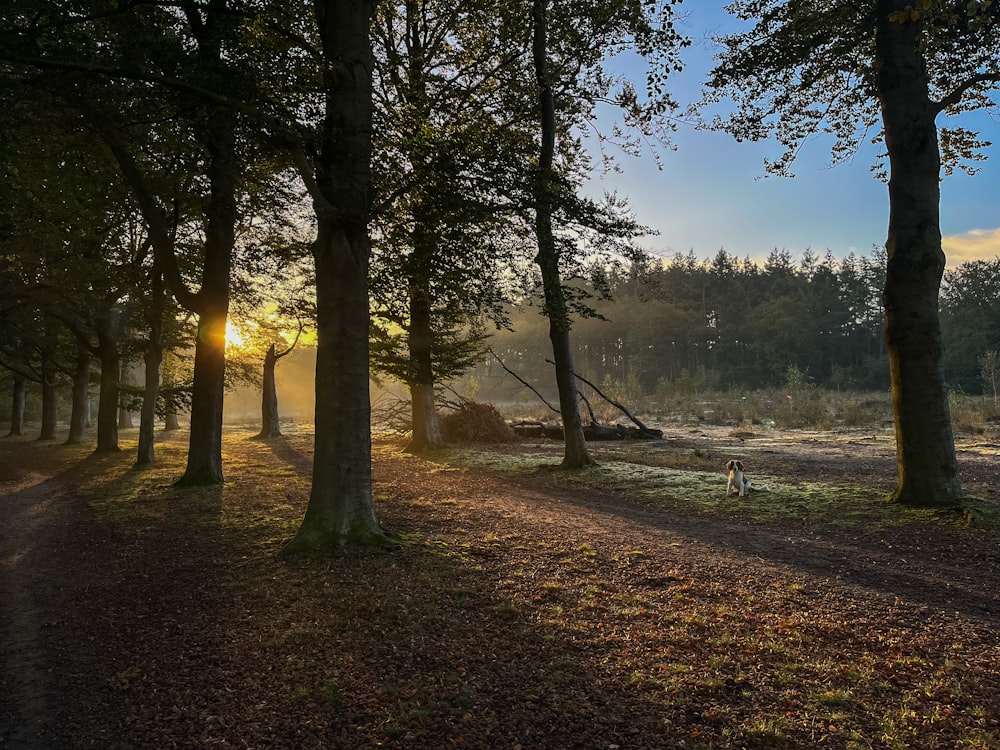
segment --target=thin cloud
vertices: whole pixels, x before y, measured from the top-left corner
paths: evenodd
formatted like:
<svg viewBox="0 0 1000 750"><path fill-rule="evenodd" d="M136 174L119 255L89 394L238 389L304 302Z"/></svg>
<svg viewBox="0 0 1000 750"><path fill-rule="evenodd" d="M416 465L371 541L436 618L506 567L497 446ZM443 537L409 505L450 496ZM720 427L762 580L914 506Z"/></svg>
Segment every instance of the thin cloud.
<svg viewBox="0 0 1000 750"><path fill-rule="evenodd" d="M948 267L954 267L966 261L979 260L990 260L1000 255L1000 228L992 229L974 229L961 234L944 236L942 240L942 245L947 257Z"/></svg>

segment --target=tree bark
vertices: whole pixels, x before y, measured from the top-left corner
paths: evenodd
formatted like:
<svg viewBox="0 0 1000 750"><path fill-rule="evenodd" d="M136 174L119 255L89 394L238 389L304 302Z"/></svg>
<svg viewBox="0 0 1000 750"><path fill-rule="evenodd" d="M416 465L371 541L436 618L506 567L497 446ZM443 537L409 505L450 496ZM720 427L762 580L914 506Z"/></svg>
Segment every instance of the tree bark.
<svg viewBox="0 0 1000 750"><path fill-rule="evenodd" d="M53 440L56 436L57 414L57 399L56 382L57 376L55 364L50 356L43 354L41 364L41 404L42 408L41 417L41 427L38 440Z"/></svg>
<svg viewBox="0 0 1000 750"><path fill-rule="evenodd" d="M162 344L151 340L148 344L144 356L145 374L144 391L141 411L136 461L136 465L145 465L152 464L155 460L155 409L158 396L160 368L162 361Z"/></svg>
<svg viewBox="0 0 1000 750"><path fill-rule="evenodd" d="M355 544L386 544L391 538L376 519L372 497L369 374L369 320L368 275L370 248L368 229L372 120L371 74L374 64L369 33L374 6L373 0L313 0L324 57L325 114L322 129L322 143L315 173L302 169L317 214L317 236L312 248L316 267L317 307L317 341L315 447L312 486L308 507L300 529L285 549L291 552Z"/></svg>
<svg viewBox="0 0 1000 750"><path fill-rule="evenodd" d="M24 417L26 402L26 386L25 379L15 374L12 380L12 391L11 424L8 437L17 436L23 436L25 433L25 424Z"/></svg>
<svg viewBox="0 0 1000 750"><path fill-rule="evenodd" d="M112 308L106 313L98 331L98 356L101 364L97 426L97 439L96 452L111 452L119 450L118 437L118 411L120 364L119 342L121 334L120 312Z"/></svg>
<svg viewBox="0 0 1000 750"><path fill-rule="evenodd" d="M164 419L164 431L170 431L179 430L180 426L176 410L172 407L168 406L165 412Z"/></svg>
<svg viewBox="0 0 1000 750"><path fill-rule="evenodd" d="M119 404L118 419L118 429L129 429L134 427L131 413L125 404ZM131 381L131 362L123 362L121 366L121 371L119 380L120 386L124 386L129 387L133 385Z"/></svg>
<svg viewBox="0 0 1000 750"><path fill-rule="evenodd" d="M72 390L72 402L69 433L65 444L79 444L85 440L89 406L89 385L91 356L86 347L78 343L76 364L74 372Z"/></svg>
<svg viewBox="0 0 1000 750"><path fill-rule="evenodd" d="M919 21L891 22L889 14L906 8L905 0L880 0L876 45L877 85L890 164L889 200L890 214L886 246L888 258L884 291L885 335L889 355L897 449L898 481L892 500L909 506L952 506L962 500L947 393L941 363L942 347L938 308L939 290L945 264L940 228L940 154L935 119L939 107L929 99L926 65L918 45Z"/></svg>
<svg viewBox="0 0 1000 750"><path fill-rule="evenodd" d="M144 354L144 387L140 418L136 465L147 465L155 462L155 432L156 404L159 394L160 372L163 359L163 283L155 268L151 296L146 318L149 326L149 336Z"/></svg>
<svg viewBox="0 0 1000 750"><path fill-rule="evenodd" d="M262 438L277 437L281 436L278 413L278 405L276 387L276 365L279 358L277 354L275 345L271 344L266 352L263 365L262 390L262 426L258 436Z"/></svg>
<svg viewBox="0 0 1000 750"><path fill-rule="evenodd" d="M176 481L177 486L204 486L224 483L222 456L222 424L224 397L225 347L225 330L228 311L228 291L222 299L215 297L213 307L202 310L198 320L198 342L196 346L192 391L189 444L186 469L181 478Z"/></svg>
<svg viewBox="0 0 1000 750"><path fill-rule="evenodd" d="M564 455L561 468L579 468L596 463L589 453L579 412L570 335L570 319L559 270L559 257L552 226L552 194L554 187L555 116L554 101L548 68L546 18L546 0L533 0L533 58L535 72L539 87L539 99L541 118L541 151L533 188L536 213L535 225L538 247L536 261L541 271L545 300L545 310L550 322L549 335L553 351L564 438Z"/></svg>
<svg viewBox="0 0 1000 750"><path fill-rule="evenodd" d="M411 270L410 297L410 319L408 335L408 344L411 378L408 384L411 396L412 437L405 450L411 453L418 453L443 447L444 443L441 433L434 398L433 339L429 282L429 255L432 251L422 244L421 231L416 231L414 235L415 243L414 254L422 257L412 259L415 267Z"/></svg>

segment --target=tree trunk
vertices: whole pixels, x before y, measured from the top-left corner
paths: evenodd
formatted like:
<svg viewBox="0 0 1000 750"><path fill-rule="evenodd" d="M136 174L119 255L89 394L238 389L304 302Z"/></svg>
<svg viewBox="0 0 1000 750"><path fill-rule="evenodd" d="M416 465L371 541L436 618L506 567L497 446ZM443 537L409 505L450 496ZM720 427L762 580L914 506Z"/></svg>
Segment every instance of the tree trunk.
<svg viewBox="0 0 1000 750"><path fill-rule="evenodd" d="M305 173L317 215L317 236L313 246L316 269L317 305L317 341L315 447L312 486L308 507L300 529L285 549L291 552L351 544L386 544L390 539L375 516L372 496L369 375L369 321L368 272L371 246L368 231L372 118L371 73L374 63L369 36L374 0L313 0L325 60L324 77L326 101L321 150L314 175Z"/></svg>
<svg viewBox="0 0 1000 750"><path fill-rule="evenodd" d="M120 403L118 414L118 430L134 428L134 424L132 418L132 414L125 405ZM119 381L120 387L130 386L134 385L131 380L131 364L127 362L122 362L121 371Z"/></svg>
<svg viewBox="0 0 1000 750"><path fill-rule="evenodd" d="M432 226L432 212L425 202L427 197L420 195L414 202L412 239L412 252L408 260L408 282L409 324L407 340L409 361L408 385L411 396L411 417L412 437L405 450L411 453L418 453L443 447L444 443L440 430L434 398L434 366L431 279L437 247ZM406 85L408 106L413 109L418 128L431 121L431 105L428 97L425 53L423 46L423 4L417 0L407 0L405 10L408 55ZM427 156L417 144L418 139L412 142L409 158L416 171L427 163Z"/></svg>
<svg viewBox="0 0 1000 750"><path fill-rule="evenodd" d="M271 344L266 352L263 365L262 388L262 427L258 437L264 438L277 437L281 436L278 412L278 403L276 391L276 366L278 359L275 345Z"/></svg>
<svg viewBox="0 0 1000 750"><path fill-rule="evenodd" d="M941 363L942 344L938 310L938 295L945 264L940 231L940 162L935 105L929 98L925 63L918 45L918 22L890 22L889 13L905 10L903 0L880 0L876 47L877 84L891 169L889 187L890 216L886 246L888 257L884 294L886 342L889 354L897 450L898 482L892 501L920 507L954 505L962 499L948 400Z"/></svg>
<svg viewBox="0 0 1000 750"><path fill-rule="evenodd" d="M57 402L56 381L57 377L55 364L49 356L43 355L41 365L41 391L42 397L41 428L38 440L51 440L56 438L57 412Z"/></svg>
<svg viewBox="0 0 1000 750"><path fill-rule="evenodd" d="M101 363L97 427L97 452L111 452L119 450L118 439L118 414L120 359L118 336L118 312L112 311L107 314L98 334L98 355Z"/></svg>
<svg viewBox="0 0 1000 750"><path fill-rule="evenodd" d="M215 110L211 114L207 147L209 155L207 171L210 185L210 194L206 214L205 255L197 311L199 315L192 392L190 434L187 466L184 474L176 483L180 486L197 486L223 483L222 450L222 427L225 381L225 332L229 306L229 286L238 210L236 196L240 165L236 155L235 117L227 110Z"/></svg>
<svg viewBox="0 0 1000 750"><path fill-rule="evenodd" d="M155 462L155 432L156 404L159 392L160 369L163 359L162 332L162 322L158 320L151 320L149 338L144 356L145 373L143 398L140 414L140 422L136 461L136 465L147 465Z"/></svg>
<svg viewBox="0 0 1000 750"><path fill-rule="evenodd" d="M175 408L168 406L165 412L164 419L164 431L170 431L179 430L180 426L176 410Z"/></svg>
<svg viewBox="0 0 1000 750"><path fill-rule="evenodd" d="M411 398L412 432L411 440L404 450L410 453L418 454L423 452L440 448L444 446L444 440L441 433L439 421L435 404L434 384L412 383L409 387Z"/></svg>
<svg viewBox="0 0 1000 750"><path fill-rule="evenodd" d="M408 384L411 396L412 438L405 450L411 453L418 453L443 447L444 443L435 408L431 308L429 285L429 263L417 261L411 273L410 294L410 324L408 335L411 380ZM415 244L420 244L419 232L414 232ZM426 253L426 249L415 248L415 253Z"/></svg>
<svg viewBox="0 0 1000 750"><path fill-rule="evenodd" d="M23 436L25 433L25 424L24 417L26 401L26 384L24 378L14 375L12 385L11 427L7 437L16 436Z"/></svg>
<svg viewBox="0 0 1000 750"><path fill-rule="evenodd" d="M88 415L90 366L91 362L90 352L83 345L78 345L76 363L73 380L72 393L72 404L69 431L66 444L79 444L85 440Z"/></svg>
<svg viewBox="0 0 1000 750"><path fill-rule="evenodd" d="M536 76L538 81L541 118L541 152L533 189L536 213L535 226L538 245L536 260L541 271L545 298L545 310L550 322L550 339L552 344L564 437L564 457L561 466L565 468L577 468L595 464L589 453L579 412L571 344L569 314L559 270L559 257L552 226L552 194L554 187L553 167L555 144L555 111L547 58L546 0L533 0L533 57Z"/></svg>
<svg viewBox="0 0 1000 750"><path fill-rule="evenodd" d="M228 294L224 308L200 313L198 321L198 342L196 346L190 420L189 448L185 472L176 484L180 486L202 486L220 484L224 482L221 445L224 396L225 348L225 330L228 307Z"/></svg>

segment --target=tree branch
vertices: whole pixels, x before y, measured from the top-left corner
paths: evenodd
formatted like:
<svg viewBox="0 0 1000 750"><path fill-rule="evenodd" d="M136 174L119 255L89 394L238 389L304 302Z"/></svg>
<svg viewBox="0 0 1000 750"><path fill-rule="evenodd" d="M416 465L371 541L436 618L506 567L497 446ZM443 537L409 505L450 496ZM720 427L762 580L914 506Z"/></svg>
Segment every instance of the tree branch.
<svg viewBox="0 0 1000 750"><path fill-rule="evenodd" d="M966 92L980 84L987 83L1000 83L1000 73L990 74L984 73L973 77L964 82L953 90L943 98L937 102L936 111L940 112L959 103Z"/></svg>
<svg viewBox="0 0 1000 750"><path fill-rule="evenodd" d="M609 403L616 407L623 413L636 425L643 431L650 431L648 427L630 413L628 409L618 402L612 399L604 393L594 384L577 373L574 373L575 377L592 388L603 398ZM546 359L545 361L550 364L555 364L550 360Z"/></svg>
<svg viewBox="0 0 1000 750"><path fill-rule="evenodd" d="M543 403L552 411L558 414L561 412L551 404L530 384L514 372L508 368L495 352L491 349L488 349L489 353L493 356L505 371L532 391L539 399Z"/></svg>

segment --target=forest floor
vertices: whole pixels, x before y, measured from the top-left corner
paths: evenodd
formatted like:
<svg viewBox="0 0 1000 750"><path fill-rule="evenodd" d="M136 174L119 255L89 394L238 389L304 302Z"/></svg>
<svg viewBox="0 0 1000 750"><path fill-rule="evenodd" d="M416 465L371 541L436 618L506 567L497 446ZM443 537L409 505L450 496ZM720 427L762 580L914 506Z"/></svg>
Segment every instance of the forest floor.
<svg viewBox="0 0 1000 750"><path fill-rule="evenodd" d="M398 438L375 439L373 465L377 511L384 525L402 536L400 548L288 559L278 554L301 520L309 495L312 435L304 428L264 442L237 430L225 437L225 486L178 490L171 485L183 469L187 434L161 435L153 468L133 468L134 435L124 431L122 453L96 456L91 445L73 447L22 439L0 440L0 749L23 748L503 748L1000 748L1000 532L996 442L963 439L959 452L964 488L977 499L970 514L904 510L883 502L895 479L893 437L880 433L731 433L727 430L676 426L663 441L593 445L599 467L577 472L556 471L561 446L540 442L447 450L423 458L406 455ZM772 488L745 499L725 497L724 463L742 457L753 478Z"/></svg>

